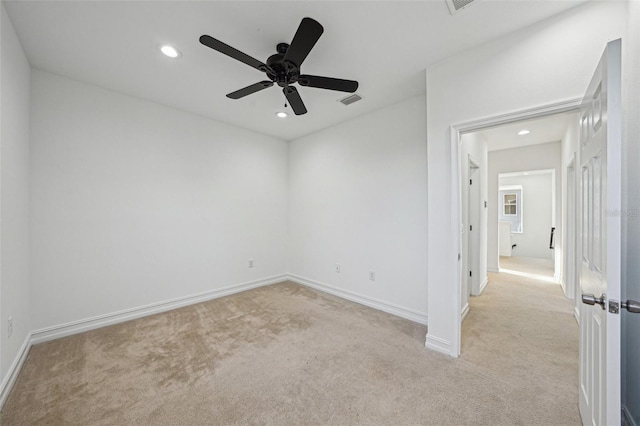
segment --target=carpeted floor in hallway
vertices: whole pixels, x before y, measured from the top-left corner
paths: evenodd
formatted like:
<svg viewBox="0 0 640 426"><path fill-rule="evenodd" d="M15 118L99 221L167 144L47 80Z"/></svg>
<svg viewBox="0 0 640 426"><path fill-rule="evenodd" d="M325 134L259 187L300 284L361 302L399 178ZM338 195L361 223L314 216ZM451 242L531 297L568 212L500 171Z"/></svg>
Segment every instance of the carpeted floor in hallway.
<svg viewBox="0 0 640 426"><path fill-rule="evenodd" d="M554 260L550 258L546 259L514 256L510 257L500 256L500 271L505 271L528 277L550 281L553 281L554 277Z"/></svg>
<svg viewBox="0 0 640 426"><path fill-rule="evenodd" d="M471 310L463 325L462 355L458 360L424 349L426 327L288 282L266 287L33 346L4 409L2 425L296 425L406 425L410 424L457 425L579 424L577 383L578 333L570 302L563 297L558 285L502 274L492 274L483 296L472 298Z"/></svg>

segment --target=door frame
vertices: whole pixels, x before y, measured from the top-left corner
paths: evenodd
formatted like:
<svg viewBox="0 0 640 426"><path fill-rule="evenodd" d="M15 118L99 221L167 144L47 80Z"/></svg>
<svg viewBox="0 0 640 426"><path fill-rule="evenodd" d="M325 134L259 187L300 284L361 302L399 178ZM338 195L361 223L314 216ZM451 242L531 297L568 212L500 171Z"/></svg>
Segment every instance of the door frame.
<svg viewBox="0 0 640 426"><path fill-rule="evenodd" d="M555 167L550 169L536 169L513 172L498 173L498 193L504 189L521 189L521 205L524 205L524 193L522 185L500 185L500 179L511 177L531 175L550 175L551 181L550 195L551 197L551 227L556 227L558 222L556 204L557 204L556 171ZM560 277L563 275L561 270L564 263L563 259L560 265L557 266L555 252L553 253L554 267L554 272L553 281L562 285ZM522 211L521 218L521 222L524 230L524 211ZM500 272L500 256L498 256L498 272ZM501 202L499 196L498 198L499 202ZM563 220L560 217L560 222Z"/></svg>
<svg viewBox="0 0 640 426"><path fill-rule="evenodd" d="M451 199L451 209L454 219L458 225L452 227L451 239L453 240L450 266L453 270L454 284L453 313L455 313L453 338L450 355L454 357L460 357L462 323L460 315L462 307L462 268L463 264L461 260L462 252L462 239L461 228L463 223L462 212L462 162L461 147L463 134L508 124L520 121L538 118L564 113L579 112L582 98L576 98L559 102L506 113L477 120L453 124L450 126L451 162L451 185L450 189Z"/></svg>
<svg viewBox="0 0 640 426"><path fill-rule="evenodd" d="M480 215L480 204L471 202L475 196L478 203L481 199L481 185L485 183L481 179L482 176L480 166L470 154L468 156L468 177L471 178L472 169L477 181L475 186L469 183L467 185L468 189L467 206L467 225L476 225L477 237L472 238L474 243L472 245L471 230L468 231L467 244L467 270L465 274L468 275L469 271L476 271L476 276L467 277L467 290L468 296L479 294L479 262L474 262L473 259L480 256Z"/></svg>
<svg viewBox="0 0 640 426"><path fill-rule="evenodd" d="M577 281L577 262L578 258L577 247L577 225L578 200L577 195L578 191L577 184L577 168L576 153L573 153L569 162L566 168L566 216L567 224L566 229L567 241L564 245L566 252L566 264L565 262L566 273L563 280L564 284L565 295L569 298L575 301L574 306L574 316L579 324L579 319L578 292L579 288Z"/></svg>

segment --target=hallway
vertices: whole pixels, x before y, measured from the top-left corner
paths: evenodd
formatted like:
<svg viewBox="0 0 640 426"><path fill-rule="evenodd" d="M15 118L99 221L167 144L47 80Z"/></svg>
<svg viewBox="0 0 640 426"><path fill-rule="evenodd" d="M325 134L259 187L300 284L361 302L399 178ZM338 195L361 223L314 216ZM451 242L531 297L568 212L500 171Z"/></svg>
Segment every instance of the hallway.
<svg viewBox="0 0 640 426"><path fill-rule="evenodd" d="M481 296L470 298L470 311L462 326L461 360L472 363L487 376L504 380L506 390L512 394L513 404L530 404L548 408L543 418L554 419L553 424L581 424L578 409L578 350L579 328L573 315L572 301L565 298L558 284L507 273L489 273L489 283ZM514 424L522 422L529 425L537 419L514 419ZM514 388L515 383L521 384Z"/></svg>
<svg viewBox="0 0 640 426"><path fill-rule="evenodd" d="M531 278L538 279L545 281L554 281L554 261L551 259L546 259L525 257L507 256L500 256L500 271L505 272L510 275L519 275Z"/></svg>

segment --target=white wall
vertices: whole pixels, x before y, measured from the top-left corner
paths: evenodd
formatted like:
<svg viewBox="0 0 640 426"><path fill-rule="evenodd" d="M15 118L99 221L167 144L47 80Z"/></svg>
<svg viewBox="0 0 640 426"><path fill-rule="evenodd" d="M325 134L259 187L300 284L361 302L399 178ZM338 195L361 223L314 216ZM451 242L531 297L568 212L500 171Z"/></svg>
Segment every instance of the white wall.
<svg viewBox="0 0 640 426"><path fill-rule="evenodd" d="M554 259L554 252L549 249L550 231L552 224L553 191L551 172L542 174L532 174L524 176L504 177L499 177L498 186L504 186L517 185L522 186L522 216L523 222L522 233L511 233L511 243L517 245L512 250L512 257L527 257L547 259ZM556 247L561 239L561 234L556 233ZM500 206L500 198L497 202Z"/></svg>
<svg viewBox="0 0 640 426"><path fill-rule="evenodd" d="M286 273L287 143L276 139L40 71L34 70L32 76L31 178L32 284L31 310L34 331L57 325ZM248 269L248 258L255 259L255 268Z"/></svg>
<svg viewBox="0 0 640 426"><path fill-rule="evenodd" d="M557 177L561 175L561 145L559 141L543 144L489 152L489 181L488 196L489 200L488 215L488 270L497 270L499 265L498 222L498 215L499 201L498 197L499 179L499 174L526 171L554 169ZM536 250L527 247L527 241L537 245L544 240L547 254L549 240L550 224L544 223L545 230L538 222L535 228L535 232L543 232L543 236L533 237L533 240L529 240L529 234L512 234L512 242L519 245L511 255L542 257L544 250ZM531 217L532 212L528 213L525 209L533 207L529 201L530 195L524 194L524 201L525 206L524 225L525 232L536 223ZM556 221L555 256L562 256L562 226ZM560 179L556 179L556 218L561 218L561 184ZM551 191L550 187L545 193L549 197ZM522 248L519 241L524 243ZM531 176L522 176L527 178Z"/></svg>
<svg viewBox="0 0 640 426"><path fill-rule="evenodd" d="M30 67L4 6L0 5L1 49L0 142L0 319L0 379L3 389L11 365L15 363L30 332L29 297L29 190L29 121ZM7 320L9 316L13 317L13 336L8 337Z"/></svg>
<svg viewBox="0 0 640 426"><path fill-rule="evenodd" d="M290 272L299 278L318 284L343 296L358 296L358 300L384 309L416 320L425 321L427 304L426 277L426 160L425 98L420 96L290 142L290 223L289 234ZM369 281L369 270L376 272L376 282ZM335 264L342 264L342 273L335 273Z"/></svg>
<svg viewBox="0 0 640 426"><path fill-rule="evenodd" d="M622 208L627 213L623 219L623 261L622 278L624 298L640 301L640 231L640 159L640 54L640 1L634 0L628 3L628 36L623 42L623 103L624 107L623 128L623 170L624 176ZM640 353L640 314L622 313L623 338L623 380L622 395L623 403L633 416L636 425L640 425Z"/></svg>
<svg viewBox="0 0 640 426"><path fill-rule="evenodd" d="M627 17L627 4L623 2L589 2L535 25L526 28L511 35L447 59L427 69L428 187L428 250L429 326L427 346L456 356L458 349L457 325L459 316L452 307L457 305L455 288L457 253L453 237L458 230L452 206L451 182L452 176L450 130L452 125L572 99L581 98L607 41L623 36Z"/></svg>
<svg viewBox="0 0 640 426"><path fill-rule="evenodd" d="M462 219L463 223L462 250L463 273L462 278L462 293L463 297L462 304L463 310L468 301L468 294L476 295L480 294L487 279L487 210L484 206L484 201L488 201L488 160L487 143L484 136L478 133L462 134L461 143L461 177ZM480 168L476 174L477 178L473 184L480 187L480 225L477 231L479 235L479 251L476 259L470 259L468 255L469 237L468 209L469 197L469 188L467 184L469 180L469 171L468 165L470 157ZM469 268L469 261L475 271L476 276L470 278L466 272Z"/></svg>

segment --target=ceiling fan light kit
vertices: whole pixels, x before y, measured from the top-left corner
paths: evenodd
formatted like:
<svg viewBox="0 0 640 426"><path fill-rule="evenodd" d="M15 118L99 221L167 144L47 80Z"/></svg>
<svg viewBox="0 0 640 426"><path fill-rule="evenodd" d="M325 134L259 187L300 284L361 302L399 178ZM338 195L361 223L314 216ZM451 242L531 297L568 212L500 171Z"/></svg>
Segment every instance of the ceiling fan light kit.
<svg viewBox="0 0 640 426"><path fill-rule="evenodd" d="M358 89L358 81L311 75L301 74L300 67L324 31L323 27L316 21L307 17L302 19L291 43L279 43L276 47L276 54L270 56L265 63L258 60L208 35L201 35L200 43L210 48L248 65L266 74L268 80L264 80L225 95L231 99L239 99L270 87L276 84L281 87L285 97L296 115L306 114L307 110L297 89L293 84L297 83L301 86L352 93Z"/></svg>

